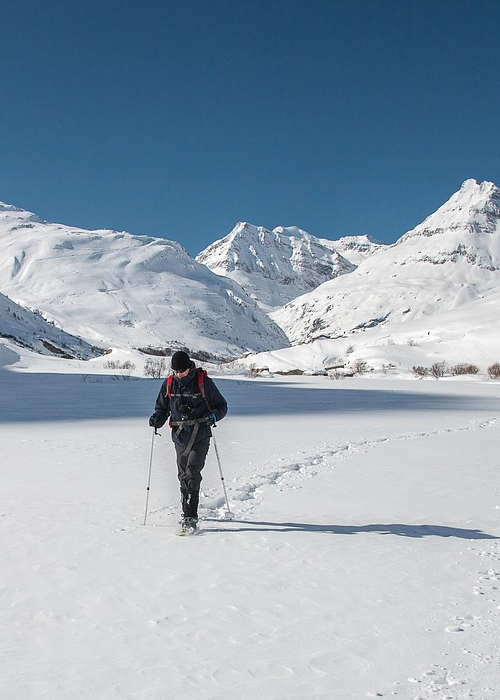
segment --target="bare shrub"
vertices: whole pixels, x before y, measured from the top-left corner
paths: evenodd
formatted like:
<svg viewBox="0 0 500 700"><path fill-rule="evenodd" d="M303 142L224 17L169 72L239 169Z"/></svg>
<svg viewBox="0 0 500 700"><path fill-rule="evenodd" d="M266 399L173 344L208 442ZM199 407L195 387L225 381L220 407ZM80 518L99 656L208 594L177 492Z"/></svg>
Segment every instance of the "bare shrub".
<svg viewBox="0 0 500 700"><path fill-rule="evenodd" d="M358 359L353 362L352 367L354 374L358 374L360 375L364 374L369 371L369 367L366 361L365 361L361 359Z"/></svg>
<svg viewBox="0 0 500 700"><path fill-rule="evenodd" d="M463 363L451 367L450 371L453 376L464 375L474 375L479 373L479 369L476 365Z"/></svg>
<svg viewBox="0 0 500 700"><path fill-rule="evenodd" d="M446 373L447 369L446 363L443 361L435 363L431 366L430 371L431 375L436 379L444 377Z"/></svg>
<svg viewBox="0 0 500 700"><path fill-rule="evenodd" d="M254 379L260 377L263 370L262 368L258 368L254 363L251 363L248 367L245 377Z"/></svg>
<svg viewBox="0 0 500 700"><path fill-rule="evenodd" d="M159 379L159 378L163 377L166 371L166 362L164 358L148 358L144 366L144 375L148 377L155 378Z"/></svg>
<svg viewBox="0 0 500 700"><path fill-rule="evenodd" d="M500 363L497 362L487 368L488 376L489 374L490 379L500 379Z"/></svg>
<svg viewBox="0 0 500 700"><path fill-rule="evenodd" d="M120 370L131 370L135 369L135 364L128 360L123 362L117 361L113 361L109 360L104 363L103 367L107 369Z"/></svg>
<svg viewBox="0 0 500 700"><path fill-rule="evenodd" d="M427 367L419 366L413 366L412 370L415 375L419 378L421 379L429 375L429 370Z"/></svg>

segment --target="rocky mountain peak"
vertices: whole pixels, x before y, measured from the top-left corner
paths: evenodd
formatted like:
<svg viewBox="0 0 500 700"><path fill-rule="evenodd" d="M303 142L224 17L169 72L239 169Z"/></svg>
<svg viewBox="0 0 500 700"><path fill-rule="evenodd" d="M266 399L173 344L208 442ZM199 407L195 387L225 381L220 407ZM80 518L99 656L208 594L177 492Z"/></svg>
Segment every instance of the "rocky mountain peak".
<svg viewBox="0 0 500 700"><path fill-rule="evenodd" d="M500 189L492 182L484 181L479 184L475 179L468 179L462 185L460 189L456 192L441 206L420 224L408 232L397 241L397 246L415 236L430 236L452 230L473 231L477 233L484 232L491 232L497 229L500 218Z"/></svg>
<svg viewBox="0 0 500 700"><path fill-rule="evenodd" d="M379 326L386 328L392 324L413 322L427 317L430 329L433 315L446 313L495 293L498 289L500 269L500 228L499 189L492 183L467 180L454 195L419 225L402 236L397 242L362 262L352 274L325 283L310 293L297 298L271 315L287 333L292 343L307 342L319 338L333 338L356 333Z"/></svg>
<svg viewBox="0 0 500 700"><path fill-rule="evenodd" d="M281 306L301 294L313 289L325 281L352 271L356 266L334 249L334 243L319 239L296 227L278 227L272 230L246 223L240 222L228 235L212 244L199 254L196 259L217 274L226 276L236 281L266 310Z"/></svg>

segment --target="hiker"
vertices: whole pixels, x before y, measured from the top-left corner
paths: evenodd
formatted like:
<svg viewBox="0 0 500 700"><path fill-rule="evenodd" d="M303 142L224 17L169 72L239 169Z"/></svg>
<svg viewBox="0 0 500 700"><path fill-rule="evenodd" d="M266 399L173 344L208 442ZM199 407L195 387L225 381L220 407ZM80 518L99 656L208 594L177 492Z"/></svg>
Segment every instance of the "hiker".
<svg viewBox="0 0 500 700"><path fill-rule="evenodd" d="M172 355L171 362L172 374L162 384L156 402L154 412L149 419L149 425L156 430L164 425L170 414L170 426L172 430L172 438L175 447L182 508L182 530L195 532L198 519L199 492L202 479L201 472L204 466L212 434L211 428L227 414L227 402L214 383L201 368L196 368L195 364L184 351L177 351Z"/></svg>

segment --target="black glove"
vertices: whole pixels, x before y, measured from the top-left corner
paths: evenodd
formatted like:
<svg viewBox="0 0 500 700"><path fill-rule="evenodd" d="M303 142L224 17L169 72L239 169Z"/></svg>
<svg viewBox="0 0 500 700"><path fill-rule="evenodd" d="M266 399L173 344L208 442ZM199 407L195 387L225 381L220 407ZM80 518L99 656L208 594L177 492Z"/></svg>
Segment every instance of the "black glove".
<svg viewBox="0 0 500 700"><path fill-rule="evenodd" d="M158 414L154 413L150 416L149 421L149 426L155 428L161 428L164 422L160 417Z"/></svg>
<svg viewBox="0 0 500 700"><path fill-rule="evenodd" d="M208 426L212 427L216 425L216 413L212 412L208 414L203 418Z"/></svg>

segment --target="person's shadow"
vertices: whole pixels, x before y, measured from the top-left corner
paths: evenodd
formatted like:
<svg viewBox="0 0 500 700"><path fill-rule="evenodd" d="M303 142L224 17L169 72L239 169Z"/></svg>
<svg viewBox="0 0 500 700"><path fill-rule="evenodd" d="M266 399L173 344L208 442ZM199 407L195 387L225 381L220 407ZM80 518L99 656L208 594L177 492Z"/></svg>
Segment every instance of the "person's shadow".
<svg viewBox="0 0 500 700"><path fill-rule="evenodd" d="M342 535L353 535L365 533L377 533L383 535L392 535L412 538L435 537L449 537L470 540L482 540L500 539L500 536L492 535L476 529L462 528L429 524L419 525L410 525L398 523L387 523L360 525L337 525L279 522L236 520L227 520L224 526L209 528L208 532L247 532L251 531L268 532L309 532ZM206 522L221 524L220 520L207 518Z"/></svg>

